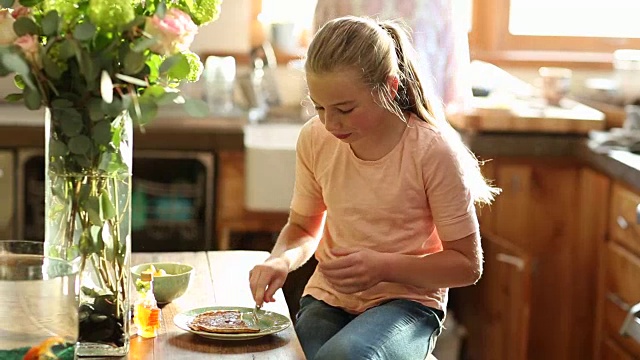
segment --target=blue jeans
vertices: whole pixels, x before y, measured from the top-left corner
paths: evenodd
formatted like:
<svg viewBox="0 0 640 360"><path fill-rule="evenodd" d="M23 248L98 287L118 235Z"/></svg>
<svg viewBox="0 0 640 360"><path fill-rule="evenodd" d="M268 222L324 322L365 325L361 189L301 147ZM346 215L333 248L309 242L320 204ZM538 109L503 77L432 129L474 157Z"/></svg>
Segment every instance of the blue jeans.
<svg viewBox="0 0 640 360"><path fill-rule="evenodd" d="M434 349L436 339L441 330L444 313L440 311L409 300L393 300L367 310L362 314L354 315L307 295L300 300L300 309L297 315L295 330L308 360L328 359L333 360L374 360L379 359L402 360L422 360Z"/></svg>

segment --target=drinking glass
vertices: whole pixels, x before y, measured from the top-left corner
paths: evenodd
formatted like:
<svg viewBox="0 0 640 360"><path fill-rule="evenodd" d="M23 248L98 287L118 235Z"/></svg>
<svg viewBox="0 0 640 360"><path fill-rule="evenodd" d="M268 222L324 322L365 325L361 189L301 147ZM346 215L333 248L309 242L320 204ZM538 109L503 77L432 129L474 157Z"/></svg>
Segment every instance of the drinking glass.
<svg viewBox="0 0 640 360"><path fill-rule="evenodd" d="M78 298L79 286L76 267L65 261L44 256L44 246L43 242L15 240L1 240L0 248L0 359L22 359L28 352L34 359L43 358L74 359L78 333Z"/></svg>

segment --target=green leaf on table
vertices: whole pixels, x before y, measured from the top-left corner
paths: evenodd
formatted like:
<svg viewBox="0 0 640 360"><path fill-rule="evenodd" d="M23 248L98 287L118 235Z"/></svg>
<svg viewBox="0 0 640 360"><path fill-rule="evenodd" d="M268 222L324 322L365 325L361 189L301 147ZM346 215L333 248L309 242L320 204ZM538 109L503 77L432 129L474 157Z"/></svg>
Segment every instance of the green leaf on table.
<svg viewBox="0 0 640 360"><path fill-rule="evenodd" d="M91 39L95 36L97 28L89 21L85 21L74 28L73 33L73 37L81 41L86 41Z"/></svg>
<svg viewBox="0 0 640 360"><path fill-rule="evenodd" d="M92 129L92 137L96 145L108 145L111 140L111 125L109 121L104 120L96 123Z"/></svg>
<svg viewBox="0 0 640 360"><path fill-rule="evenodd" d="M81 155L87 154L91 148L91 140L87 136L83 135L79 135L71 138L68 143L69 151L74 154Z"/></svg>
<svg viewBox="0 0 640 360"><path fill-rule="evenodd" d="M55 139L51 139L49 143L49 155L54 157L63 156L67 155L68 151L67 147L64 143L60 141Z"/></svg>
<svg viewBox="0 0 640 360"><path fill-rule="evenodd" d="M57 11L53 10L46 13L42 19L41 23L44 35L49 36L55 35L58 31L59 27L59 16Z"/></svg>
<svg viewBox="0 0 640 360"><path fill-rule="evenodd" d="M38 27L34 21L29 18L25 16L22 16L17 18L13 25L14 32L19 36L27 35L31 34L32 35L38 35L39 31Z"/></svg>
<svg viewBox="0 0 640 360"><path fill-rule="evenodd" d="M116 216L116 211L114 206L106 189L103 189L101 195L101 204L103 216L104 219L107 220L111 219Z"/></svg>
<svg viewBox="0 0 640 360"><path fill-rule="evenodd" d="M41 106L42 102L42 98L40 93L37 89L33 89L30 87L28 87L24 89L24 100L26 107L30 110L38 110Z"/></svg>
<svg viewBox="0 0 640 360"><path fill-rule="evenodd" d="M190 115L194 117L204 117L209 115L210 111L209 107L207 103L199 99L191 98L185 98L185 102L184 107L185 111Z"/></svg>
<svg viewBox="0 0 640 360"><path fill-rule="evenodd" d="M69 137L75 137L81 133L83 126L82 118L78 117L68 116L64 116L60 118L59 117L63 133Z"/></svg>
<svg viewBox="0 0 640 360"><path fill-rule="evenodd" d="M17 102L23 100L24 96L22 93L13 93L5 96L5 101L10 102Z"/></svg>
<svg viewBox="0 0 640 360"><path fill-rule="evenodd" d="M140 52L128 51L124 58L124 70L125 74L129 74L130 75L135 74L139 72L144 68L146 59L145 55ZM145 86L147 85L142 85Z"/></svg>

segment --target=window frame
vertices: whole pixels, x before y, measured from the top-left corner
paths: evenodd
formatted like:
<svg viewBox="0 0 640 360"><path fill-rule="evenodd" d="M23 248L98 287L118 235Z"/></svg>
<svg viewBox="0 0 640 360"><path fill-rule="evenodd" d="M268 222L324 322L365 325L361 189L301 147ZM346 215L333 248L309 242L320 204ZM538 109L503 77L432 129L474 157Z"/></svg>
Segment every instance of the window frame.
<svg viewBox="0 0 640 360"><path fill-rule="evenodd" d="M508 30L509 24L510 0L473 0L472 27L469 37L472 58L491 62L502 65L571 65L575 67L598 68L612 68L612 54L614 50L624 48L640 48L640 39L577 37L524 36L510 34Z"/></svg>

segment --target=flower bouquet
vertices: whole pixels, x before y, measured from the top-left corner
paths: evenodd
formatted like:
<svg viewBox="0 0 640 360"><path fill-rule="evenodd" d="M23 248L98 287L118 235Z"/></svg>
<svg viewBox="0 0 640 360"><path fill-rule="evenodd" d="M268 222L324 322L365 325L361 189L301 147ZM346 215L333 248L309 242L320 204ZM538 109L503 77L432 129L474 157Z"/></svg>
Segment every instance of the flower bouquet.
<svg viewBox="0 0 640 360"><path fill-rule="evenodd" d="M188 49L200 27L218 18L221 0L48 0L0 0L0 76L13 76L18 91L5 97L7 101L22 102L30 110L45 109L45 251L48 255L64 259L77 265L81 287L78 355L125 355L129 347L131 192L133 126L147 124L156 116L160 106L173 103L184 104L186 112L195 116L207 114L208 109L204 101L183 97L180 92L180 84L198 80L203 68L201 60Z"/></svg>

